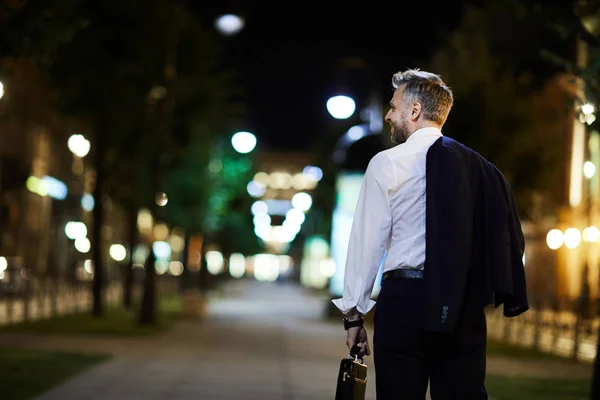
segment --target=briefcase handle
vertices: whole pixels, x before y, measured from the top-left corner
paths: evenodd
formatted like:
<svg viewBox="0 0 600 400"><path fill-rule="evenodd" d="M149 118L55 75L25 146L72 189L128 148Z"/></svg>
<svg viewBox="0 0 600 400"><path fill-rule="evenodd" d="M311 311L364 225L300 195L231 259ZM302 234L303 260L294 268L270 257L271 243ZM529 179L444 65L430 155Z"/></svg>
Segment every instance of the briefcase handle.
<svg viewBox="0 0 600 400"><path fill-rule="evenodd" d="M358 354L361 349L360 345L354 344L350 350L348 357L349 359L353 359L356 361L360 361L360 363L363 363L363 359L361 357L359 360L358 355Z"/></svg>

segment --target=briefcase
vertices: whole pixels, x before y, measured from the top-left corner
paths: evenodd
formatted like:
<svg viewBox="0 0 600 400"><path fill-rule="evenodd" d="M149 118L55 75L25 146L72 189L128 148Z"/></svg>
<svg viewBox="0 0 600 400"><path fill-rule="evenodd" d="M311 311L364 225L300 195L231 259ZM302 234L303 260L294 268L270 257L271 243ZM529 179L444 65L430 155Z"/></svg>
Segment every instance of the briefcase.
<svg viewBox="0 0 600 400"><path fill-rule="evenodd" d="M357 355L361 347L354 345L346 358L341 360L338 376L335 400L364 400L365 398L367 379L367 366L363 363L363 359L359 359Z"/></svg>

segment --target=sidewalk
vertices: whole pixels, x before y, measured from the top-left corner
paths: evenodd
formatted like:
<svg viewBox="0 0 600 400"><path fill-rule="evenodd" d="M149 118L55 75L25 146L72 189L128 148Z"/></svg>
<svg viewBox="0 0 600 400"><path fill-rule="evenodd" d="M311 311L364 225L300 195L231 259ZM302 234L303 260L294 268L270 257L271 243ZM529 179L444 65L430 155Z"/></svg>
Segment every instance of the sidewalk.
<svg viewBox="0 0 600 400"><path fill-rule="evenodd" d="M78 376L42 396L37 400L100 400L206 399L210 400L233 399L263 400L334 399L337 370L341 359L347 354L344 330L337 324L323 320L321 316L327 300L316 297L301 287L276 284L238 282L226 292L235 295L222 299L216 299L211 303L209 315L203 323L182 322L169 332L152 339L130 339L43 337L20 334L1 334L0 339L5 345L110 353L114 355L113 359ZM551 361L518 361L513 359L492 357L488 359L488 374L519 375L523 374L550 377L590 377L591 367ZM369 368L367 399L375 399L375 376L371 356L364 359Z"/></svg>

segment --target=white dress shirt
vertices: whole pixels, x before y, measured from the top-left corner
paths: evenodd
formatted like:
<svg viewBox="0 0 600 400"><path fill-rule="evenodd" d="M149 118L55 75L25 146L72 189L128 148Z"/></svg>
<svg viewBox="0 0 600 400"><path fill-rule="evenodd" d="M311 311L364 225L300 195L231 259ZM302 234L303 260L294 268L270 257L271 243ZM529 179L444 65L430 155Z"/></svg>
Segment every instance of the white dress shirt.
<svg viewBox="0 0 600 400"><path fill-rule="evenodd" d="M344 276L343 297L332 301L344 315L355 307L363 315L367 314L376 303L370 298L384 254L387 250L383 271L406 268L423 270L425 261L426 185L426 157L428 148L443 135L438 128L429 127L416 130L406 142L376 154L370 161L365 172L353 220L348 247Z"/></svg>

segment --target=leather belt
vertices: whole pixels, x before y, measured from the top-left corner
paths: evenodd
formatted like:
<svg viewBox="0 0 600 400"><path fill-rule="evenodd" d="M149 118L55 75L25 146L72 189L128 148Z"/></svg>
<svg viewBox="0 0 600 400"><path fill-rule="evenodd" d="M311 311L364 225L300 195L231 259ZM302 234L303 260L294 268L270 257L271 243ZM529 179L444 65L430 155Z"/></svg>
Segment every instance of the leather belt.
<svg viewBox="0 0 600 400"><path fill-rule="evenodd" d="M397 269L383 273L382 280L391 279L424 279L424 270L408 269Z"/></svg>

